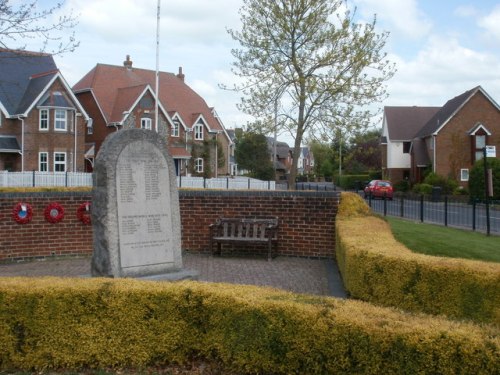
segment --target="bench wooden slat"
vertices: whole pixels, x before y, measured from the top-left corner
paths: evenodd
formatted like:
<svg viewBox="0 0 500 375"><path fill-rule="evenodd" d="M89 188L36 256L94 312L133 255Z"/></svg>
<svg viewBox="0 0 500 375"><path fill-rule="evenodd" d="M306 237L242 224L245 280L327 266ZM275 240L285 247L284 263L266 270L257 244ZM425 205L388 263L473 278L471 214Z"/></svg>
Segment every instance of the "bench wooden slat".
<svg viewBox="0 0 500 375"><path fill-rule="evenodd" d="M210 225L210 245L212 253L215 253L214 244L217 244L217 252L221 253L221 243L268 243L268 259L271 260L272 256L272 252L273 244L277 252L278 240L277 232L278 226L278 217L265 219L249 218L221 218L217 219L216 223Z"/></svg>

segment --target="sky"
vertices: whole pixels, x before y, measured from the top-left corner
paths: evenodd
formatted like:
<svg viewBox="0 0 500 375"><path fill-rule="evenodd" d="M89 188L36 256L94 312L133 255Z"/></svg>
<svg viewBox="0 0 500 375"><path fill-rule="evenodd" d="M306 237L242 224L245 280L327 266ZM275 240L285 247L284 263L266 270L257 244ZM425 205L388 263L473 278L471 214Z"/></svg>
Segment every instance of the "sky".
<svg viewBox="0 0 500 375"><path fill-rule="evenodd" d="M480 84L496 102L500 104L500 3L496 0L348 0L349 6L357 8L357 21L368 22L377 17L377 32L390 32L385 49L390 60L396 63L397 73L387 84L388 98L377 106L442 106L448 100ZM232 84L236 79L231 70L232 57L230 49L238 47L227 32L227 28L239 29L241 25L238 10L243 5L243 0L161 0L159 67L161 71L177 73L182 66L186 83L202 96L208 105L215 108L226 128L240 127L252 119L237 110L236 104L240 102L240 93L219 89L220 84ZM154 70L156 66L156 22L157 0L66 0L63 11L79 15L79 23L74 31L80 46L73 52L55 58L57 65L70 85L74 84L98 63L121 65L129 54L134 67ZM55 6L55 1L39 0L39 7ZM284 134L277 137L291 144L291 139ZM374 126L381 126L381 118L374 119Z"/></svg>

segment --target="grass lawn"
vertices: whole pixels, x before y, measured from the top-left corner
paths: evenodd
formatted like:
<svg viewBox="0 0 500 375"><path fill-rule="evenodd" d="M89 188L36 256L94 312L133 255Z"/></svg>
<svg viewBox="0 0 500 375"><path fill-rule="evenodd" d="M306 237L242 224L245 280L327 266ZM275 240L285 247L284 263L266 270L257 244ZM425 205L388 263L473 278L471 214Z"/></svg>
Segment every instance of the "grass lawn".
<svg viewBox="0 0 500 375"><path fill-rule="evenodd" d="M471 259L495 262L500 262L500 236L486 236L485 234L452 228L398 219L391 217L386 217L391 227L395 238L412 251L429 255Z"/></svg>

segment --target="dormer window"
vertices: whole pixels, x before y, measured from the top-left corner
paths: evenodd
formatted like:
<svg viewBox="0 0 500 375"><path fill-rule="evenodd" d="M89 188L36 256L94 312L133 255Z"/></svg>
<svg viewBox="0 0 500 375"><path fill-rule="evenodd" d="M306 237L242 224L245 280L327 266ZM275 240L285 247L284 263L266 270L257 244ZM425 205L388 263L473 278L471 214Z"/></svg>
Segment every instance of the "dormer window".
<svg viewBox="0 0 500 375"><path fill-rule="evenodd" d="M173 124L171 130L171 136L174 137L179 137L179 133L180 121L178 119L174 119L176 120L173 120Z"/></svg>
<svg viewBox="0 0 500 375"><path fill-rule="evenodd" d="M141 118L141 129L145 129L150 130L152 129L152 120L149 118Z"/></svg>
<svg viewBox="0 0 500 375"><path fill-rule="evenodd" d="M195 125L194 130L195 137L193 138L196 140L202 140L204 139L203 134L203 124L198 123L198 124Z"/></svg>
<svg viewBox="0 0 500 375"><path fill-rule="evenodd" d="M472 131L470 131L471 138L472 160L473 163L483 158L483 149L487 144L488 140L488 136L492 134L481 124L477 124Z"/></svg>

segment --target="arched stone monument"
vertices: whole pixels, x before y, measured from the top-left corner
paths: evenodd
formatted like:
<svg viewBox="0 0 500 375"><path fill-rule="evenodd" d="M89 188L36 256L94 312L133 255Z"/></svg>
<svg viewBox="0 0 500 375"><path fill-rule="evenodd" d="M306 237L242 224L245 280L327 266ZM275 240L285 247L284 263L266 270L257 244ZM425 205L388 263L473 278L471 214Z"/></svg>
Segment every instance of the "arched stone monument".
<svg viewBox="0 0 500 375"><path fill-rule="evenodd" d="M94 186L92 196L92 216L94 249L91 266L92 276L121 277L140 277L167 274L182 273L182 263L179 202L173 161L167 150L166 141L153 131L142 129L127 129L118 131L107 137L96 158L94 170Z"/></svg>

